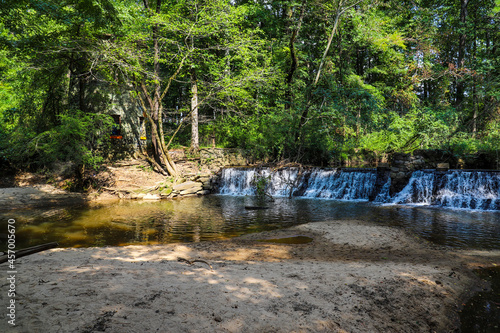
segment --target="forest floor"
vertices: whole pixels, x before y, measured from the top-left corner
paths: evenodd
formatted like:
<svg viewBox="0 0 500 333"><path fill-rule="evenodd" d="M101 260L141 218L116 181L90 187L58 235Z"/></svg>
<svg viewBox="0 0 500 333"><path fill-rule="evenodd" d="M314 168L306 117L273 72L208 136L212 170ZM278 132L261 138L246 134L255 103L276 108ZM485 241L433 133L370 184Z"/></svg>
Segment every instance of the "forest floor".
<svg viewBox="0 0 500 333"><path fill-rule="evenodd" d="M147 246L54 249L17 259L16 287L16 327L9 327L5 319L0 322L0 332L297 332L456 332L458 327L458 312L464 299L475 289L485 288L470 270L500 264L498 252L450 251L430 244L397 228L377 226L358 221L332 221L301 225L288 229L252 234L224 241ZM268 240L297 235L312 237L312 242L304 244L278 244Z"/></svg>

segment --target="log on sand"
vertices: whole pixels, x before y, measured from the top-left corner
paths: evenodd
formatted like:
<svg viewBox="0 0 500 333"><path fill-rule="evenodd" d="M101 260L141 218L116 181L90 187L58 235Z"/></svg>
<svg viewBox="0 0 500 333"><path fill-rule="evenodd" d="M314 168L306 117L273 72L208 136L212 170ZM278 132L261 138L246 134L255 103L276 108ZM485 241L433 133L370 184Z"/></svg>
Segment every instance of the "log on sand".
<svg viewBox="0 0 500 333"><path fill-rule="evenodd" d="M48 243L35 246L19 250L15 250L14 252L15 256L15 259L32 254L54 248L59 246L57 242L50 242L52 243ZM5 254L0 256L0 264L8 261L9 257L8 254ZM9 258L13 260L13 257Z"/></svg>

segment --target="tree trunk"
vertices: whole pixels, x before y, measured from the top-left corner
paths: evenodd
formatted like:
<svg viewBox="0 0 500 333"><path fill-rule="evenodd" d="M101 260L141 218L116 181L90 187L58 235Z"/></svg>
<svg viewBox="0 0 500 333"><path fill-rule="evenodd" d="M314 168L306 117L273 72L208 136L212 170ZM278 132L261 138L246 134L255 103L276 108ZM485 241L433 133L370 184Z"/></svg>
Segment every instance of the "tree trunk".
<svg viewBox="0 0 500 333"><path fill-rule="evenodd" d="M300 12L299 17L298 24L296 28L292 30L289 45L291 63L285 80L286 88L286 98L285 109L291 109L293 101L293 96L291 84L293 80L293 76L297 68L298 64L298 59L296 53L295 46L294 46L300 30L305 12L306 1L303 1ZM290 7L288 7L288 20L290 21L292 17L292 11ZM287 27L287 32L289 31L289 27Z"/></svg>
<svg viewBox="0 0 500 333"><path fill-rule="evenodd" d="M474 38L472 54L472 58L474 71L473 76L473 88L472 92L473 112L473 124L472 129L473 137L476 137L477 131L478 104L477 97L477 81L476 66L477 44L477 9L474 16Z"/></svg>
<svg viewBox="0 0 500 333"><path fill-rule="evenodd" d="M159 62L159 56L158 33L158 25L156 24L152 27L153 49L154 53L153 58L153 72L155 84L154 89L154 94L151 107L151 118L154 123L156 128L162 125L161 117L159 114L159 106L161 102L159 99L160 84L159 83L159 71L160 67ZM154 158L160 165L163 164L162 157L162 152L160 139L158 131L153 131L152 136L153 152ZM157 7L161 7L161 0L158 0L159 5ZM157 13L159 12L159 8L157 8Z"/></svg>
<svg viewBox="0 0 500 333"><path fill-rule="evenodd" d="M199 139L198 116L198 89L196 77L196 74L194 70L192 70L191 75L191 90L192 94L191 103L191 111L192 109L191 118L191 150L199 150Z"/></svg>
<svg viewBox="0 0 500 333"><path fill-rule="evenodd" d="M327 45L322 57L317 73L316 77L313 84L315 86L319 80L320 74L330 47L334 36L336 32L338 27L338 23L341 16L348 8L353 7L351 6L345 9L342 9L343 1L344 0L339 0L337 11L335 18L333 27L330 35L328 39Z"/></svg>
<svg viewBox="0 0 500 333"><path fill-rule="evenodd" d="M141 103L145 114L151 126L151 134L153 149L153 159L158 165L166 168L168 173L176 178L178 174L175 164L169 155L165 145L163 133L162 101L161 90L159 54L158 33L159 28L156 23L152 28L153 50L153 66L154 88L152 99L143 81L141 84L142 93L148 101L150 112L141 98ZM155 13L159 14L161 10L162 0L157 0L156 3ZM142 0L146 9L150 9L147 0Z"/></svg>
<svg viewBox="0 0 500 333"><path fill-rule="evenodd" d="M467 6L470 0L461 0L460 20L460 24L461 30L459 37L459 42L457 64L457 69L461 70L464 66L465 51L466 43L466 32ZM464 84L464 80L458 77L456 84L456 96L455 105L458 109L462 109L462 105L464 97L464 91L465 89Z"/></svg>
<svg viewBox="0 0 500 333"><path fill-rule="evenodd" d="M302 23L305 12L306 2L305 4L305 0L302 4L298 22L297 26L292 32L289 44L291 62L290 69L289 69L286 81L287 84L290 85L292 81L294 72L296 71L298 63L298 59L296 53L294 45L299 33Z"/></svg>
<svg viewBox="0 0 500 333"><path fill-rule="evenodd" d="M323 66L334 36L337 30L340 17L347 10L361 1L358 1L354 4L350 6L343 9L342 8L344 0L339 0L339 1L333 27L330 35L328 39L327 45L322 57L317 73L312 85L313 89L317 84L319 80L321 72ZM308 117L308 113L312 102L311 100L312 96L307 97L307 103L301 116L298 127L296 133L296 137L295 139L296 143L299 141L301 132L303 126L306 122Z"/></svg>

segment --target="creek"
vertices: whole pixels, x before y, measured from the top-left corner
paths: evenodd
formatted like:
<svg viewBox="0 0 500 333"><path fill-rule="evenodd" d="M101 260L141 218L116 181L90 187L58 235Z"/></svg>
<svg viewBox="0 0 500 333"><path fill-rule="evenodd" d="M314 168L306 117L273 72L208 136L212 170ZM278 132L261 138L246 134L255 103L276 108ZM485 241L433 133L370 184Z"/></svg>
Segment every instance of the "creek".
<svg viewBox="0 0 500 333"><path fill-rule="evenodd" d="M225 169L222 174L219 195L185 198L181 200L155 201L126 201L66 207L6 211L0 211L0 230L7 230L7 219L16 219L16 245L18 249L55 241L62 247L116 246L208 241L225 239L245 234L289 227L304 223L337 220L359 220L376 224L402 227L419 236L439 245L456 249L500 250L500 224L499 173L464 172L454 171L440 174L430 171L415 172L406 187L398 193L390 195L388 191L390 179L374 195L373 190L378 175L374 169L344 171L315 169L300 178L298 170L286 170L275 173L265 170L247 169ZM484 293L471 301L464 309L462 319L466 326L473 329L463 331L488 332L500 325L498 287L494 293ZM265 178L267 183L267 191L275 197L274 202L257 198L252 183L256 173ZM493 284L498 285L498 273L493 278ZM494 315L485 319L485 309ZM6 242L2 241L0 250L4 251Z"/></svg>
<svg viewBox="0 0 500 333"><path fill-rule="evenodd" d="M274 202L262 202L254 196L209 195L211 196L185 198L181 200L155 201L119 201L103 204L1 212L0 230L6 230L7 219L14 218L16 222L17 248L23 248L43 243L55 241L63 247L116 246L130 245L204 241L226 239L248 233L277 229L310 222L336 220L360 220L383 225L390 225L403 227L423 238L438 244L453 248L469 249L500 249L500 211L480 211L445 209L436 207L376 204L365 201L343 201L322 199L277 197ZM267 209L245 209L245 207L257 207L265 205Z"/></svg>

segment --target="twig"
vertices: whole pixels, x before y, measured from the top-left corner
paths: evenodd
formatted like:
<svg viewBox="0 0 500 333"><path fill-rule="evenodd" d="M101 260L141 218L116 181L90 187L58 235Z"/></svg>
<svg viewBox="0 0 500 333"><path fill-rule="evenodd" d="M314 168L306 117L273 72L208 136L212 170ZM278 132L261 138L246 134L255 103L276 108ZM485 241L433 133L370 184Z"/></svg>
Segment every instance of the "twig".
<svg viewBox="0 0 500 333"><path fill-rule="evenodd" d="M191 261L187 259L180 257L179 257L176 259L180 262L185 262L190 265L192 265L196 262L204 263L210 267L211 271L213 271L213 267L207 262L205 260L197 259Z"/></svg>

